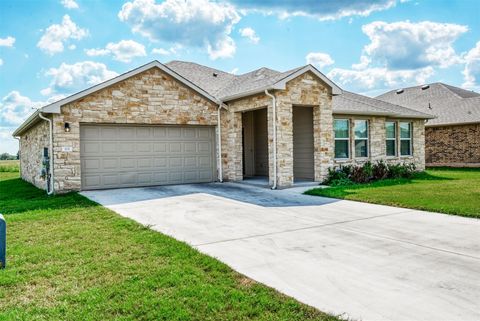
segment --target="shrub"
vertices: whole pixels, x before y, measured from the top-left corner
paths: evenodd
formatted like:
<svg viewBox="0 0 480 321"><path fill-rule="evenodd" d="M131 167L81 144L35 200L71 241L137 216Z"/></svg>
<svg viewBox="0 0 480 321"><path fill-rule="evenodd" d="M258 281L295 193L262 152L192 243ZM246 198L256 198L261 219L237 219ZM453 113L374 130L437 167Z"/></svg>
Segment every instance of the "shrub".
<svg viewBox="0 0 480 321"><path fill-rule="evenodd" d="M388 178L408 178L412 177L416 170L415 164L411 163L407 164L406 163L398 164L386 164L382 159L373 164L369 161L361 165L348 165L331 168L329 168L327 177L323 183L324 184L332 186L349 185L356 183L360 184Z"/></svg>
<svg viewBox="0 0 480 321"><path fill-rule="evenodd" d="M375 180L379 180L387 178L389 174L389 172L387 164L382 160L380 160L372 166L372 179Z"/></svg>
<svg viewBox="0 0 480 321"><path fill-rule="evenodd" d="M412 163L408 164L403 163L401 164L391 164L387 165L388 169L388 178L410 178L414 174L416 170L416 166Z"/></svg>
<svg viewBox="0 0 480 321"><path fill-rule="evenodd" d="M355 184L348 178L344 178L340 179L336 179L331 181L329 185L330 186L334 187L335 186L345 186Z"/></svg>
<svg viewBox="0 0 480 321"><path fill-rule="evenodd" d="M370 170L368 166L362 165L364 166L355 166L353 169L351 177L351 180L356 183L366 183L371 180L370 179L369 170Z"/></svg>
<svg viewBox="0 0 480 321"><path fill-rule="evenodd" d="M352 168L351 164L346 166L342 166L330 168L328 169L328 173L327 177L323 183L327 185L331 185L333 181L339 181L347 179L349 179L349 178L351 174Z"/></svg>

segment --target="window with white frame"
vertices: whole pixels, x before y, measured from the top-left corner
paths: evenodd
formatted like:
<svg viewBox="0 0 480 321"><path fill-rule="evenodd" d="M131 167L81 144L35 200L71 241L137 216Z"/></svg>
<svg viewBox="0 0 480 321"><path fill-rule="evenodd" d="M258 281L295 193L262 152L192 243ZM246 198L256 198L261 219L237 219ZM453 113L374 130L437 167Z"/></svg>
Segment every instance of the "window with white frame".
<svg viewBox="0 0 480 321"><path fill-rule="evenodd" d="M334 119L334 140L335 138L334 154L336 159L346 159L350 157L349 153L350 145L349 141L350 139L350 127L348 119Z"/></svg>
<svg viewBox="0 0 480 321"><path fill-rule="evenodd" d="M397 135L396 122L391 121L387 121L385 124L386 132L386 155L389 156L396 156L397 154Z"/></svg>
<svg viewBox="0 0 480 321"><path fill-rule="evenodd" d="M355 157L368 157L368 121L366 120L356 120L354 121L355 147Z"/></svg>
<svg viewBox="0 0 480 321"><path fill-rule="evenodd" d="M401 122L399 123L400 133L400 155L403 156L407 156L412 155L412 123L410 122Z"/></svg>

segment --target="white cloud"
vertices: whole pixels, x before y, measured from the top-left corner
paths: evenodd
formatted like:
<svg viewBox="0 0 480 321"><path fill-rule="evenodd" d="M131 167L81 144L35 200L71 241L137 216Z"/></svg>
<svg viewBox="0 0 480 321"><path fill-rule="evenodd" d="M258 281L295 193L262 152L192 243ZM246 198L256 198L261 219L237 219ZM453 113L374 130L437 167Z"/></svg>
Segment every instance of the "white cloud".
<svg viewBox="0 0 480 321"><path fill-rule="evenodd" d="M161 48L155 48L154 49L153 48L151 52L152 54L165 55L170 55L171 52L168 50Z"/></svg>
<svg viewBox="0 0 480 321"><path fill-rule="evenodd" d="M4 62L2 61L4 60L0 58L0 66L2 66Z"/></svg>
<svg viewBox="0 0 480 321"><path fill-rule="evenodd" d="M4 153L6 152L12 155L16 154L19 148L18 140L14 139L12 136L12 134L16 128L17 127L4 127L0 126L0 153Z"/></svg>
<svg viewBox="0 0 480 321"><path fill-rule="evenodd" d="M73 0L62 0L60 1L63 6L68 9L78 9L79 7L79 5Z"/></svg>
<svg viewBox="0 0 480 321"><path fill-rule="evenodd" d="M18 141L12 138L12 134L16 128L32 114L34 110L59 99L59 96L52 97L45 101L34 101L27 97L22 95L17 91L15 90L10 92L0 100L0 153L7 152L14 155L18 150Z"/></svg>
<svg viewBox="0 0 480 321"><path fill-rule="evenodd" d="M239 69L240 68L236 67L230 71L230 73L236 75L238 73Z"/></svg>
<svg viewBox="0 0 480 321"><path fill-rule="evenodd" d="M343 85L348 86L350 90L361 92L374 89L389 88L402 87L405 85L413 83L418 84L424 84L434 73L433 67L426 67L421 69L411 70L390 70L385 67L373 67L371 68L359 70L336 68L330 71L327 76L333 79Z"/></svg>
<svg viewBox="0 0 480 321"><path fill-rule="evenodd" d="M394 7L397 1L393 0L344 0L340 1L336 0L321 0L316 1L308 0L286 1L245 0L230 0L244 10L259 11L268 14L276 14L281 18L287 18L291 16L307 16L317 18L321 20L333 20L345 17L358 16L367 16L374 12L388 9Z"/></svg>
<svg viewBox="0 0 480 321"><path fill-rule="evenodd" d="M89 61L85 61L72 64L63 63L57 68L51 68L44 74L52 78L49 86L41 91L42 95L63 94L67 94L75 92L97 84L104 81L112 78L118 75L116 72L109 70L105 64Z"/></svg>
<svg viewBox="0 0 480 321"><path fill-rule="evenodd" d="M249 27L247 27L239 30L239 32L241 36L249 39L252 43L257 44L260 40L260 36L259 38L255 31L255 30Z"/></svg>
<svg viewBox="0 0 480 321"><path fill-rule="evenodd" d="M88 31L77 26L71 19L68 15L64 15L63 19L61 24L54 24L48 27L37 44L37 47L41 49L44 52L50 55L53 55L60 52L63 52L64 48L64 44L71 39L78 40L82 39L88 35Z"/></svg>
<svg viewBox="0 0 480 321"><path fill-rule="evenodd" d="M465 82L463 84L464 87L472 89L480 89L480 41L477 42L475 47L470 50L464 57L465 65L463 72Z"/></svg>
<svg viewBox="0 0 480 321"><path fill-rule="evenodd" d="M352 90L360 91L398 87L425 83L434 74L436 68L446 68L455 64L462 63L463 59L455 52L453 45L457 38L469 29L461 25L426 21L417 23L406 21L388 23L380 21L376 21L362 27L363 32L369 37L370 41L364 48L359 63L353 64L351 69L335 68L328 75L340 84L348 87Z"/></svg>
<svg viewBox="0 0 480 321"><path fill-rule="evenodd" d="M5 38L0 38L0 47L13 47L14 44L16 40L14 37L9 36Z"/></svg>
<svg viewBox="0 0 480 321"><path fill-rule="evenodd" d="M329 54L318 52L312 52L307 54L306 59L307 64L311 64L318 68L321 68L334 64L334 61Z"/></svg>
<svg viewBox="0 0 480 321"><path fill-rule="evenodd" d="M113 59L119 61L127 63L131 62L132 59L136 57L146 56L145 46L141 44L132 40L122 40L117 43L108 43L104 49L89 49L85 51L88 56L98 56L113 55Z"/></svg>
<svg viewBox="0 0 480 321"><path fill-rule="evenodd" d="M32 108L38 108L42 106L44 102L35 102L31 100L27 97L22 95L17 91L12 91L3 97L0 103L0 126L4 127L7 126L17 126L23 122L32 112Z"/></svg>
<svg viewBox="0 0 480 321"><path fill-rule="evenodd" d="M391 69L412 69L423 68L429 66L437 66L444 68L460 62L460 59L453 48L453 44L460 35L468 31L468 27L463 25L425 21L417 23L413 23L408 21L404 21L389 23L381 21L376 21L362 27L363 32L370 38L370 43L364 47L365 54L375 61L384 63Z"/></svg>
<svg viewBox="0 0 480 321"><path fill-rule="evenodd" d="M211 59L232 57L236 50L236 44L230 36L233 26L240 20L240 16L235 7L227 3L212 2L207 0L167 0L158 4L153 0L135 0L124 4L118 15L121 21L125 22L131 26L133 32L138 33L152 41L163 41L186 46L206 49Z"/></svg>

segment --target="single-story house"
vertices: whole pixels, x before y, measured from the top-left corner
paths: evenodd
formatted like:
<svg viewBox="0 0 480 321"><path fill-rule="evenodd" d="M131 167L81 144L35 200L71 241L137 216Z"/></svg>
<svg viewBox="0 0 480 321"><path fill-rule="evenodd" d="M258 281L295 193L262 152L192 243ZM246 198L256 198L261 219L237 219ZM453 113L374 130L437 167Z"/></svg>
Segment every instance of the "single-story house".
<svg viewBox="0 0 480 321"><path fill-rule="evenodd" d="M154 61L138 68L39 109L28 118L12 135L20 138L21 170L22 178L51 193L95 189L221 181L236 181L255 176L265 176L273 188L289 187L296 181L305 180L321 182L332 166L384 159L389 162L412 162L420 169L424 169L424 121L432 117L428 114L341 90L338 86L310 64L284 72L263 68L241 75L236 75L189 62L173 61L166 64Z"/></svg>
<svg viewBox="0 0 480 321"><path fill-rule="evenodd" d="M475 167L480 167L480 94L475 92L441 83L433 83L426 85L394 90L378 96L377 99L396 104L436 116L434 119L429 119L425 126L426 145L425 149L427 166Z"/></svg>

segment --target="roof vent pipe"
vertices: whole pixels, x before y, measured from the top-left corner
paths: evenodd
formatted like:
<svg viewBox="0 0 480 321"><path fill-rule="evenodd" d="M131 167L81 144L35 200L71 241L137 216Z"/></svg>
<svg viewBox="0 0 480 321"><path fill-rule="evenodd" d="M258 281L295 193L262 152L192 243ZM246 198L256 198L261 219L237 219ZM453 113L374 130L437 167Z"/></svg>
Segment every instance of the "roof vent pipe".
<svg viewBox="0 0 480 321"><path fill-rule="evenodd" d="M404 89L398 89L396 92L396 94L402 94L404 91Z"/></svg>
<svg viewBox="0 0 480 321"><path fill-rule="evenodd" d="M424 85L420 88L423 90L429 89L431 87L428 85Z"/></svg>

